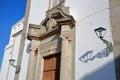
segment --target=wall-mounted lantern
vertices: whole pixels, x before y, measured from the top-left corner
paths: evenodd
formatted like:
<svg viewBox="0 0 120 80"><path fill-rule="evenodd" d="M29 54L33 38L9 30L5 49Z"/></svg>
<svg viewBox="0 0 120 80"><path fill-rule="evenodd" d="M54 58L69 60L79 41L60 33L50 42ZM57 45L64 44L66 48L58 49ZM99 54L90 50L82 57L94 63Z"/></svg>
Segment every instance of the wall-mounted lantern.
<svg viewBox="0 0 120 80"><path fill-rule="evenodd" d="M19 73L20 71L20 66L14 65L15 60L14 59L10 59L9 62L11 66L12 66L16 69L16 73Z"/></svg>
<svg viewBox="0 0 120 80"><path fill-rule="evenodd" d="M103 40L106 30L106 29L102 27L100 27L94 30L96 34L98 37L99 38L103 41L104 45L105 43L110 52L113 52L113 48L112 43L104 39Z"/></svg>
<svg viewBox="0 0 120 80"><path fill-rule="evenodd" d="M94 30L98 38L102 39L105 35L106 29L102 27L100 27Z"/></svg>

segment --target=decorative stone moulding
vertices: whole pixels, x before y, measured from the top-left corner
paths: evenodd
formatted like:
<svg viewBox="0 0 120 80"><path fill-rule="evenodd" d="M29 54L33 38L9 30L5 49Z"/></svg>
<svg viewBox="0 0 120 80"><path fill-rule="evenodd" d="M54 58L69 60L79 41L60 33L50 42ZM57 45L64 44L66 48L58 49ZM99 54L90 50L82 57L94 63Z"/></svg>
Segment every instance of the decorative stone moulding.
<svg viewBox="0 0 120 80"><path fill-rule="evenodd" d="M35 40L39 40L40 32L40 27L39 29L38 25L30 24L29 27L28 34L27 38L30 40L34 39Z"/></svg>
<svg viewBox="0 0 120 80"><path fill-rule="evenodd" d="M50 10L52 11L47 11L46 15L47 13L46 17L49 18L54 18L58 24L59 25L68 25L72 27L75 25L75 21L73 17L70 15L69 14L69 7L60 7L62 8L57 7L57 8Z"/></svg>
<svg viewBox="0 0 120 80"><path fill-rule="evenodd" d="M56 34L60 33L61 29L62 24L63 25L67 25L71 27L72 29L75 25L75 21L74 18L70 15L69 14L69 7L64 7L64 1L65 0L61 1L61 3L57 5L53 8L47 11L46 12L46 18L39 24L41 25L36 25L30 24L29 26L28 35L28 39L30 40L34 39L35 40L42 40L51 36L55 34Z"/></svg>

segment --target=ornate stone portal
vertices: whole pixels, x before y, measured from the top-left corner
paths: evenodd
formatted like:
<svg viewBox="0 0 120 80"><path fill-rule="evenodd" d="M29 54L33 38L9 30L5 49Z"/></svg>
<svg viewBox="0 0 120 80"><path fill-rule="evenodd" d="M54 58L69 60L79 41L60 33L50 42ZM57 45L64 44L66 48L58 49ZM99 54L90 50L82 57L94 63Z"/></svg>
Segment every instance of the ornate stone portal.
<svg viewBox="0 0 120 80"><path fill-rule="evenodd" d="M31 46L30 51L31 49L29 60L28 68L27 79L25 80L45 80L47 79L43 79L44 73L43 75L44 63L44 59L47 55L48 56L60 53L61 54L60 73L60 79L58 80L72 80L72 75L73 77L74 72L72 72L73 68L72 66L73 64L72 57L73 59L72 55L74 55L74 52L72 50L74 42L73 39L73 35L72 31L74 26L75 26L75 21L73 17L69 15L69 9L68 7L64 7L62 3L57 6L51 9L46 12L46 18L42 21L40 25L36 25L32 24L29 25L28 35L28 39L31 40ZM51 80L53 80L52 78ZM54 80L56 80L55 78Z"/></svg>

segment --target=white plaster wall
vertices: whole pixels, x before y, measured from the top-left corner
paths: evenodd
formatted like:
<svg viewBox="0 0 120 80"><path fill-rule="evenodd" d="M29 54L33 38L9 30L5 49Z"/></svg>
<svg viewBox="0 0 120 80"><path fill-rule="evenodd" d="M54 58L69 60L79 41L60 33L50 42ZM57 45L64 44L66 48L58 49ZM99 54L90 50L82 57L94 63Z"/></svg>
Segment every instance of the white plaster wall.
<svg viewBox="0 0 120 80"><path fill-rule="evenodd" d="M10 56L11 58L10 52L12 51L12 47L10 48L5 50L3 60L1 69L0 80L6 80L7 78L7 74L10 66L9 62Z"/></svg>
<svg viewBox="0 0 120 80"><path fill-rule="evenodd" d="M13 35L17 33L23 29L23 25L24 19L23 17L22 19L18 21L18 22L13 25L11 35ZM10 41L11 41L11 40L10 39Z"/></svg>
<svg viewBox="0 0 120 80"><path fill-rule="evenodd" d="M109 8L109 6L108 1L110 0L91 0L93 1L89 0L78 0L80 1L76 0L72 1L70 0L66 0L66 6L70 7L70 13L76 20L77 21L85 18L93 15L99 11L103 10L107 8Z"/></svg>
<svg viewBox="0 0 120 80"><path fill-rule="evenodd" d="M19 80L26 80L27 70L29 57L30 49L30 41L26 39L25 42L25 44L24 48L22 61L21 65L21 69L20 73Z"/></svg>
<svg viewBox="0 0 120 80"><path fill-rule="evenodd" d="M109 6L109 0L78 0L80 1L76 0L72 1L71 0L67 0L66 5L70 7L70 14L75 18L76 22L76 53L75 72L75 80L116 80L115 77L115 70L114 63L113 52L108 55L110 56L99 58L95 58L94 60L90 60L86 63L84 63L78 59L88 51L94 50L91 56L90 55L87 57L91 57L95 55L100 51L104 49L107 46L99 39L98 38L93 30L99 27L103 27L107 29L104 39L108 40L108 41L112 42L111 27L110 23Z"/></svg>
<svg viewBox="0 0 120 80"><path fill-rule="evenodd" d="M37 24L39 25L42 20L46 18L45 17L46 13L45 15L47 8L48 10L48 6L49 0L31 0L31 4L30 9L29 19L28 23Z"/></svg>
<svg viewBox="0 0 120 80"><path fill-rule="evenodd" d="M21 36L18 34L15 36L13 36L13 35L22 30L23 26L23 23L24 19L21 19L21 20L17 22L17 23L12 26L10 37L9 42L10 43L6 46L3 59L1 71L1 78L0 79L3 80L7 80L5 79L12 80L14 79L15 72L15 68L12 67L9 63L9 61L11 58L16 60L15 63L16 65L17 63L16 64L18 57L18 53L19 49L20 41Z"/></svg>
<svg viewBox="0 0 120 80"><path fill-rule="evenodd" d="M15 61L14 65L18 64L17 63L19 50L20 44L21 35L16 35L18 36L14 37L14 45L11 59L14 59ZM11 66L10 67L9 73L8 80L14 80L15 72L15 68Z"/></svg>

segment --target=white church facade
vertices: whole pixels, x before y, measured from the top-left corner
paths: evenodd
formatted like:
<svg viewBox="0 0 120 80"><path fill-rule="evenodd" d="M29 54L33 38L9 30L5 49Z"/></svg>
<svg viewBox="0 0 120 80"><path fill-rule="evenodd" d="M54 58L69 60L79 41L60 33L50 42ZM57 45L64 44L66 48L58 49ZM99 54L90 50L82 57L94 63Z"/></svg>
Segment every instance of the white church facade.
<svg viewBox="0 0 120 80"><path fill-rule="evenodd" d="M119 74L119 70L120 46L120 39L119 35L120 33L119 29L120 22L119 24L120 18L119 19L120 10L120 0L91 0L93 1L87 0L88 1L82 0L42 0L27 0L26 13L24 18L19 21L13 26L9 43L6 47L5 50L2 67L1 69L0 80L120 80Z"/></svg>

